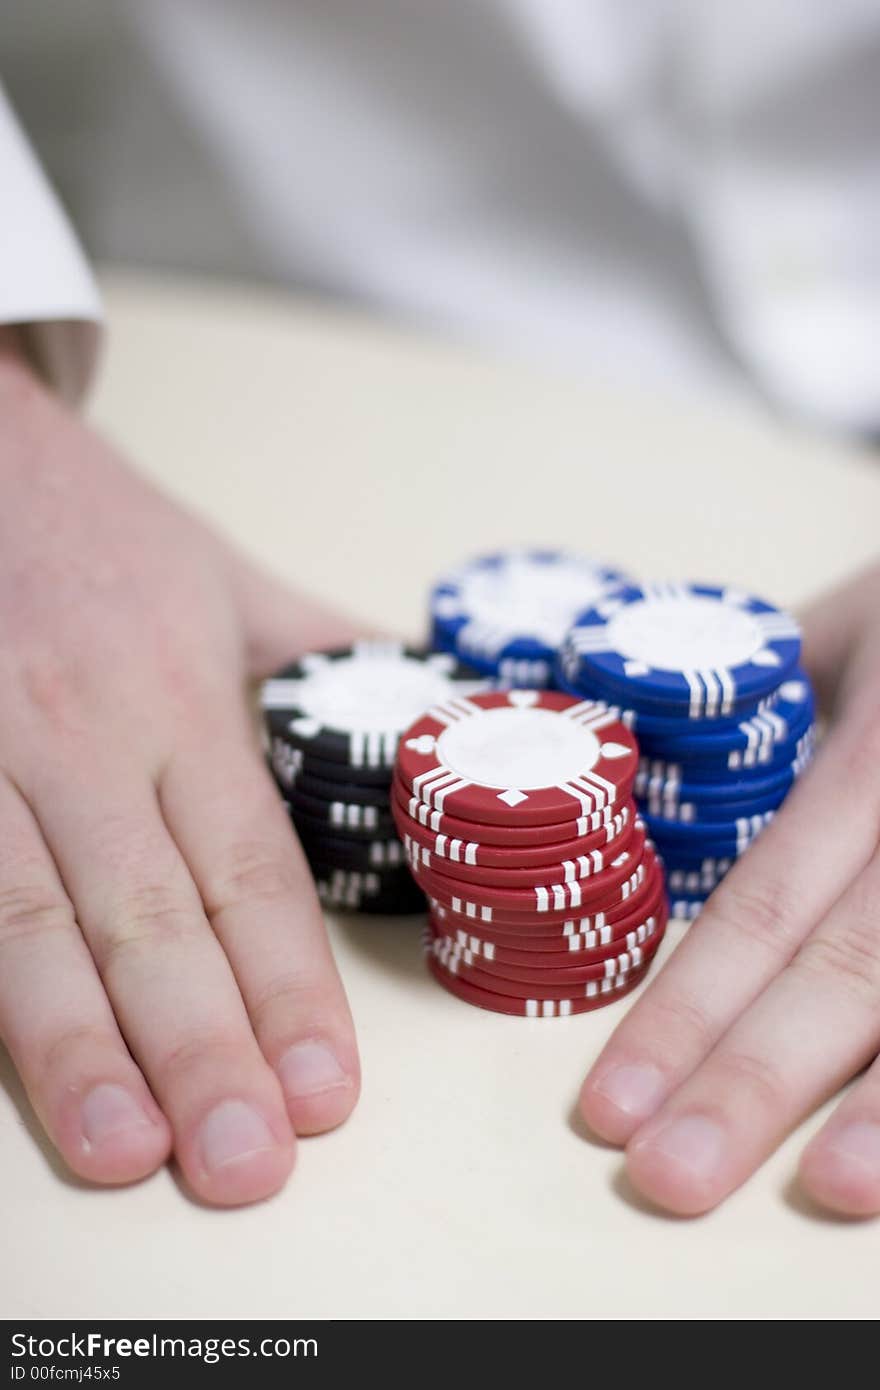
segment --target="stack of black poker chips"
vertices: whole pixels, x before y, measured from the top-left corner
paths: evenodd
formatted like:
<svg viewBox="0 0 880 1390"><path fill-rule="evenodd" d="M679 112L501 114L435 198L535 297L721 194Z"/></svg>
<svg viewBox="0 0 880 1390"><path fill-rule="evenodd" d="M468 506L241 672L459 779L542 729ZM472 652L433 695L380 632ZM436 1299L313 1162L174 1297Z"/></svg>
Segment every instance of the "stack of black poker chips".
<svg viewBox="0 0 880 1390"><path fill-rule="evenodd" d="M399 735L429 706L485 687L479 676L446 653L426 653L389 640L370 640L336 651L304 655L261 686L260 699L268 759L314 876L320 898L327 908L391 915L423 912L426 900L412 879L391 813L391 781Z"/></svg>

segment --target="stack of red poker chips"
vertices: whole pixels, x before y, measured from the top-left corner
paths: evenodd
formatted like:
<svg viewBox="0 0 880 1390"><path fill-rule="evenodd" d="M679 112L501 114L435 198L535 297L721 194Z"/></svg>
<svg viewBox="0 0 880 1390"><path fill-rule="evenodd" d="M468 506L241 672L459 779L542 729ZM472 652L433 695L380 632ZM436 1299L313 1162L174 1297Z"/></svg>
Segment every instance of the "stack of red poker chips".
<svg viewBox="0 0 880 1390"><path fill-rule="evenodd" d="M666 929L667 912L662 871L631 800L639 753L633 736L606 705L544 690L513 690L455 698L428 711L401 736L392 788L392 811L414 878L429 898L428 961L434 976L454 995L492 1011L536 1017L566 1016L599 1007L635 987L644 977Z"/></svg>

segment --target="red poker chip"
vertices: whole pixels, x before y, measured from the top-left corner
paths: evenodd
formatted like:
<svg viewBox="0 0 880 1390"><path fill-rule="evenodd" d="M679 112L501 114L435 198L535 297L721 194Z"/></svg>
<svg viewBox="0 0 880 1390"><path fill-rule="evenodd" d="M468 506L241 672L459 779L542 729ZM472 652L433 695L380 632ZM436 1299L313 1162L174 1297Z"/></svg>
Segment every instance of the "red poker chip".
<svg viewBox="0 0 880 1390"><path fill-rule="evenodd" d="M663 938L664 930L653 935L645 946L601 961L566 970L531 971L517 966L480 960L474 961L465 954L455 952L444 939L432 938L429 948L441 965L450 972L481 988L494 989L520 997L547 999L574 998L587 995L589 986L597 980L612 979L649 965Z"/></svg>
<svg viewBox="0 0 880 1390"><path fill-rule="evenodd" d="M427 874L420 880L417 870L414 875L423 886L428 897L446 912L456 925L480 932L490 929L494 933L532 938L581 934L599 926L616 923L631 918L656 896L663 882L662 873L653 855L646 853L643 861L632 877L602 901L591 903L588 908L550 913L512 911L491 906L470 896L465 898L448 891L448 880L435 888L436 877L428 887Z"/></svg>
<svg viewBox="0 0 880 1390"><path fill-rule="evenodd" d="M557 881L551 884L532 880L528 886L516 887L491 886L470 882L450 872L444 864L435 861L428 866L417 852L410 853L407 858L413 874L428 893L444 901L453 896L460 901L511 912L547 914L570 913L575 909L586 914L618 896L626 896L644 876L636 877L644 861L645 835L643 827L637 825L627 846L605 867L593 877ZM454 901L450 904L459 911ZM632 888L626 888L632 879Z"/></svg>
<svg viewBox="0 0 880 1390"><path fill-rule="evenodd" d="M526 999L480 988L449 972L428 952L427 960L428 968L436 980L450 993L464 1002L497 1013L540 1019L572 1016L588 1012L612 1003L634 990L646 976L648 970L644 967L613 979L593 982L596 990L593 994L563 1001Z"/></svg>
<svg viewBox="0 0 880 1390"><path fill-rule="evenodd" d="M584 966L598 964L646 946L653 938L665 932L668 916L665 900L661 898L655 905L654 911L645 915L642 920L619 936L588 948L583 947L584 936L565 938L566 945L541 939L548 949L522 948L509 942L498 942L453 928L433 911L429 915L429 927L434 938L447 940L455 954L466 956L471 963L487 969L497 966L520 968L532 975L543 975L544 970L568 972Z"/></svg>
<svg viewBox="0 0 880 1390"><path fill-rule="evenodd" d="M618 840L607 846L584 853L576 852L562 860L552 860L542 865L536 864L513 867L482 866L450 860L426 847L397 821L398 833L404 844L409 862L416 858L427 869L433 869L467 884L490 888L530 889L540 885L549 886L562 882L583 882L598 879L629 849L635 837L635 826L630 825Z"/></svg>
<svg viewBox="0 0 880 1390"><path fill-rule="evenodd" d="M612 823L596 832L581 836L549 843L506 846L485 843L474 836L482 836L482 827L470 827L471 835L467 840L431 830L417 820L395 799L392 803L392 814L399 834L403 839L407 834L423 849L452 866L456 873L474 868L523 871L532 866L543 868L598 851L603 853L618 845L623 848L632 830L636 813L632 802L625 803ZM613 826L616 833L609 833Z"/></svg>
<svg viewBox="0 0 880 1390"><path fill-rule="evenodd" d="M458 945L479 954L493 949L514 952L532 961L552 957L559 966L577 961L582 953L589 958L624 950L631 944L638 944L637 934L647 919L658 914L665 906L665 893L656 886L650 893L640 894L633 910L620 920L608 922L602 913L589 918L571 919L549 931L536 929L526 932L515 931L489 923L476 923L452 913L434 900L430 900L430 910L435 926Z"/></svg>
<svg viewBox="0 0 880 1390"><path fill-rule="evenodd" d="M434 707L401 736L396 765L399 776L416 797L433 808L473 822L525 826L566 822L628 799L638 764L637 746L631 733L604 704L576 699L556 691L516 689L455 698Z"/></svg>
<svg viewBox="0 0 880 1390"><path fill-rule="evenodd" d="M575 819L546 825L516 826L472 822L433 808L415 796L396 774L392 783L392 809L395 804L429 832L468 842L477 836L482 845L512 849L518 847L530 848L579 838L588 835L604 836L606 842L617 837L631 815L631 803L626 801Z"/></svg>

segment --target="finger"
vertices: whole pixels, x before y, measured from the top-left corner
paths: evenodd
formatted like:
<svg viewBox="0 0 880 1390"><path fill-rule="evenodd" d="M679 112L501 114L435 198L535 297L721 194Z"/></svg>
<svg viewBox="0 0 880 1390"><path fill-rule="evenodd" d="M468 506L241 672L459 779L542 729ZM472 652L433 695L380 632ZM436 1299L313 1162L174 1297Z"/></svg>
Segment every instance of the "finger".
<svg viewBox="0 0 880 1390"><path fill-rule="evenodd" d="M838 902L792 962L726 1034L695 1073L635 1135L627 1147L628 1172L639 1190L658 1204L680 1214L695 1214L713 1207L754 1172L790 1129L876 1055L880 1039L880 851Z"/></svg>
<svg viewBox="0 0 880 1390"><path fill-rule="evenodd" d="M835 1211L852 1216L868 1216L880 1213L880 1058L853 1088L807 1147L800 1163L800 1181L805 1190L819 1203Z"/></svg>
<svg viewBox="0 0 880 1390"><path fill-rule="evenodd" d="M89 750L88 766L53 767L36 788L34 806L125 1037L173 1129L177 1159L192 1189L206 1201L231 1204L256 1200L280 1188L293 1165L294 1141L278 1082L259 1050L229 964L205 917L197 890L162 820L154 789L140 771L125 765L125 755L108 747Z"/></svg>
<svg viewBox="0 0 880 1390"><path fill-rule="evenodd" d="M6 778L0 777L0 1032L36 1112L52 1141L75 1173L95 1182L116 1183L135 1181L164 1164L171 1147L170 1129L125 1045L70 903L32 814L20 794Z"/></svg>
<svg viewBox="0 0 880 1390"><path fill-rule="evenodd" d="M823 707L828 710L833 706L843 674L847 671L861 634L867 634L873 625L880 596L880 567L875 564L813 602L805 613L803 621L803 661L815 684Z"/></svg>
<svg viewBox="0 0 880 1390"><path fill-rule="evenodd" d="M268 676L305 651L346 646L368 635L367 627L351 617L309 596L291 589L237 553L230 557L230 570L235 600L242 617L247 647L247 667L253 676Z"/></svg>
<svg viewBox="0 0 880 1390"><path fill-rule="evenodd" d="M239 726L232 721L214 722L172 760L159 786L164 817L196 880L211 923L231 963L261 1048L281 1081L295 1131L315 1133L338 1125L350 1113L359 1092L359 1065L351 1017L329 945L309 869L274 786L254 747L243 714Z"/></svg>
<svg viewBox="0 0 880 1390"><path fill-rule="evenodd" d="M875 772L879 757L877 728L854 723L834 730L813 765L791 793L780 813L725 879L664 969L620 1024L586 1078L581 1095L581 1109L588 1124L611 1143L625 1143L634 1132L692 1072L735 1019L760 994L868 862L875 848L880 789Z"/></svg>

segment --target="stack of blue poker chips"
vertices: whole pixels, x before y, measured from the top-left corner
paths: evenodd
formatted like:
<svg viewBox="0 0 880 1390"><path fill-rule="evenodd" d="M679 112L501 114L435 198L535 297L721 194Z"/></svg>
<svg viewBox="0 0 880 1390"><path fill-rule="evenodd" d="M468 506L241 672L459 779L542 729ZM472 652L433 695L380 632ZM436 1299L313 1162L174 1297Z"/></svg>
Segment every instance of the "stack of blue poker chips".
<svg viewBox="0 0 880 1390"><path fill-rule="evenodd" d="M618 706L639 740L641 760L635 788L638 806L665 866L673 916L691 920L731 867L767 825L813 756L815 740L815 700L808 677L799 669L800 639L795 620L775 606L730 587L682 583L638 586L622 585L578 616L557 654L557 684L570 692Z"/></svg>
<svg viewBox="0 0 880 1390"><path fill-rule="evenodd" d="M585 557L562 551L514 549L477 558L439 580L431 591L431 646L451 654L504 687L543 688L552 685L556 651L577 616L626 579L620 572Z"/></svg>

